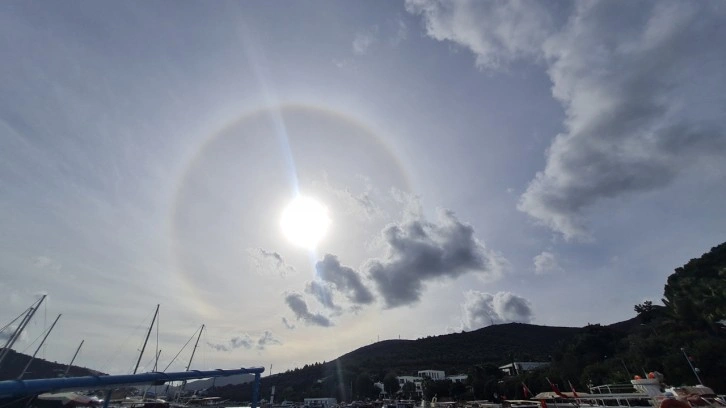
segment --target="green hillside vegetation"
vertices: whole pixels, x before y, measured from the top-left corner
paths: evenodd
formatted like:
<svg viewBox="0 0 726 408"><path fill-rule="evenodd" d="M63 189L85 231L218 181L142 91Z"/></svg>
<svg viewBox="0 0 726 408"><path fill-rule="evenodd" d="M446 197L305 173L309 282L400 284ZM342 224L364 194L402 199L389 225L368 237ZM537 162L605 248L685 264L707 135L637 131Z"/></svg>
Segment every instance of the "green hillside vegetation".
<svg viewBox="0 0 726 408"><path fill-rule="evenodd" d="M385 382L387 391L408 395L412 390L398 390L395 375L414 375L417 370L433 369L446 371L447 375L465 373L469 375L468 383L462 385L444 381L429 381L424 384L426 399L436 394L439 398L495 400L499 397L523 398L522 382L534 392L551 391L547 378L558 384L561 390L569 390L570 383L578 390L586 390L588 385L626 382L634 376L657 370L664 374L668 385L697 384L697 380L686 359L686 354L698 370L702 382L720 392L726 392L726 313L726 242L677 269L668 279L664 289L663 306L654 305L648 301L633 307L638 317L609 326L591 325L581 328L548 327L522 324L508 324L492 326L466 333L457 333L414 340L389 340L363 347L330 362L316 363L262 379L260 392L263 398L269 398L272 385L276 386L276 399L302 400L307 397L335 397L341 400L376 398L379 392L372 384L377 381ZM552 364L545 369L504 377L497 367L515 361L547 361ZM235 400L250 400L251 384L216 388L213 394Z"/></svg>

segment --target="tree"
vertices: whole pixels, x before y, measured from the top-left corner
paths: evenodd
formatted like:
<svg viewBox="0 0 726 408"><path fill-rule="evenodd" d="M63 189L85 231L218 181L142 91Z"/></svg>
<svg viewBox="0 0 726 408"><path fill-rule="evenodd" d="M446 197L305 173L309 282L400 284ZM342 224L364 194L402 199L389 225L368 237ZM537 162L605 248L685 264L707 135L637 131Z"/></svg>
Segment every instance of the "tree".
<svg viewBox="0 0 726 408"><path fill-rule="evenodd" d="M383 381L385 392L390 396L394 395L399 389L399 385L397 377L394 372L390 372L384 377Z"/></svg>
<svg viewBox="0 0 726 408"><path fill-rule="evenodd" d="M458 381L450 384L450 389L449 393L451 397L457 399L461 399L462 395L466 393L467 392L467 388L465 384L462 382Z"/></svg>
<svg viewBox="0 0 726 408"><path fill-rule="evenodd" d="M655 308L651 300L647 300L640 304L636 304L634 307L635 312L637 313L640 320L643 324L647 324L653 320L655 316Z"/></svg>
<svg viewBox="0 0 726 408"><path fill-rule="evenodd" d="M401 391L406 397L410 399L413 395L414 397L416 392L416 387L414 383L412 382L405 382Z"/></svg>
<svg viewBox="0 0 726 408"><path fill-rule="evenodd" d="M364 374L359 374L356 378L355 384L354 395L359 399L371 398L375 398L378 393L378 389L375 387L373 382L368 375Z"/></svg>
<svg viewBox="0 0 726 408"><path fill-rule="evenodd" d="M693 259L670 275L665 286L663 302L666 306L671 316L682 324L693 328L707 328L714 332L719 332L721 328L720 321L726 318L726 243L722 243L697 259Z"/></svg>

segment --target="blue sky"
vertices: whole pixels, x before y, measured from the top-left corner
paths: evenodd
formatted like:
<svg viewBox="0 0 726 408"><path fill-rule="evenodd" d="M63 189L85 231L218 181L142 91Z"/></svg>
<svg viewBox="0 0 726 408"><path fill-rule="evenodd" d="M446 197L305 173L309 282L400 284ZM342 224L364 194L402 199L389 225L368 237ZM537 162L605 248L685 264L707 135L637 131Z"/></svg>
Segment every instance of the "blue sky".
<svg viewBox="0 0 726 408"><path fill-rule="evenodd" d="M6 2L0 5L0 260L0 293L7 300L0 316L7 323L43 292L50 298L16 349L28 348L56 313L65 313L44 351L50 360L65 361L82 338L87 340L78 363L109 372L129 372L156 303L161 303L160 347L164 366L202 322L208 326L196 366L208 368L273 364L276 371L332 358L380 338L416 338L513 321L566 326L614 322L633 317L633 305L647 299L659 300L666 277L680 265L724 241L725 162L726 52L722 45L726 9L721 2L499 2L412 0L364 2ZM283 209L299 192L326 205L332 225L314 251L292 246L278 226Z"/></svg>

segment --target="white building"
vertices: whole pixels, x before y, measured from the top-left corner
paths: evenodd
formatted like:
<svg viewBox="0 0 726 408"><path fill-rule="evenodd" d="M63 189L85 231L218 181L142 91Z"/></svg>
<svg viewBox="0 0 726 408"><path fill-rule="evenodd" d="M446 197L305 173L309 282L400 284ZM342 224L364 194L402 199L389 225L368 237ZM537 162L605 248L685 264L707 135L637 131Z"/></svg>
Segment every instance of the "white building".
<svg viewBox="0 0 726 408"><path fill-rule="evenodd" d="M422 370L417 372L418 376L421 377L426 377L436 381L441 380L445 380L446 376L444 371L434 370Z"/></svg>
<svg viewBox="0 0 726 408"><path fill-rule="evenodd" d="M499 367L499 369L507 375L517 375L527 371L531 371L540 368L545 367L550 364L546 362L515 362Z"/></svg>
<svg viewBox="0 0 726 408"><path fill-rule="evenodd" d="M307 406L312 407L321 407L325 408L327 407L331 407L337 404L337 398L305 398L303 403Z"/></svg>
<svg viewBox="0 0 726 408"><path fill-rule="evenodd" d="M455 383L458 382L464 383L465 382L468 380L468 375L464 374L461 374L457 375L451 375L446 377L447 380L450 380Z"/></svg>
<svg viewBox="0 0 726 408"><path fill-rule="evenodd" d="M407 382L413 383L415 386L415 391L416 395L421 396L423 395L423 388L422 386L424 378L419 376L396 376L398 381L400 390L402 390L404 386Z"/></svg>

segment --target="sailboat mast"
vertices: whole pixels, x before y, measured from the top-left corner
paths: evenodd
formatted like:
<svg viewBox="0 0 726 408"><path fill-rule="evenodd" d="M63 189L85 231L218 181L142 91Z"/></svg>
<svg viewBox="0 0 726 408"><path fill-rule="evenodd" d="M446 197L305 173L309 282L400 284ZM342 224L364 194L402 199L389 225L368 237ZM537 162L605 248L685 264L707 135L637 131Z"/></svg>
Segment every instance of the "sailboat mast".
<svg viewBox="0 0 726 408"><path fill-rule="evenodd" d="M134 369L133 374L136 374L139 366L149 338L156 319L159 311L159 305L158 303L151 323L151 324L149 328L143 345L139 356L136 365Z"/></svg>
<svg viewBox="0 0 726 408"><path fill-rule="evenodd" d="M9 353L9 350L14 344L20 336L25 328L39 308L42 303L45 299L47 295L43 295L40 300L34 303L31 307L29 311L23 319L17 329L6 343L4 347L0 352L0 367L2 362Z"/></svg>
<svg viewBox="0 0 726 408"><path fill-rule="evenodd" d="M199 334L196 341L187 367L185 371L189 371L190 368L199 342L204 328L205 326L203 323L201 327L200 326ZM187 383L186 381L187 380L183 381L181 387L181 391L183 392Z"/></svg>
<svg viewBox="0 0 726 408"><path fill-rule="evenodd" d="M203 323L196 341L187 367L186 366L186 371L189 371L190 368L199 342L204 328L205 326Z"/></svg>
<svg viewBox="0 0 726 408"><path fill-rule="evenodd" d="M73 356L64 373L63 377L65 377L68 375L69 371L79 352L85 340L82 340L76 351Z"/></svg>
<svg viewBox="0 0 726 408"><path fill-rule="evenodd" d="M22 378L27 371L31 364L34 360L37 354L42 347L51 332L62 315L63 314L59 314L50 327L43 338L30 359L22 371L17 380L23 379Z"/></svg>

